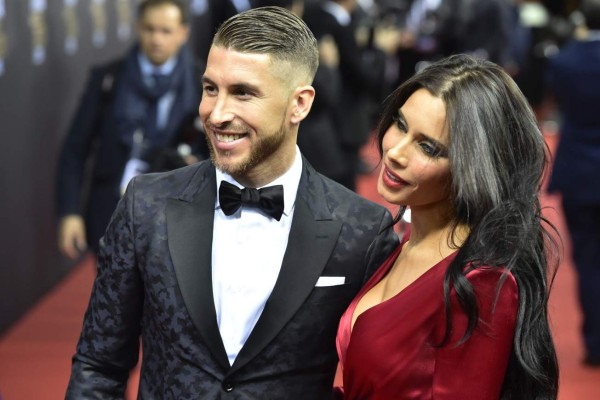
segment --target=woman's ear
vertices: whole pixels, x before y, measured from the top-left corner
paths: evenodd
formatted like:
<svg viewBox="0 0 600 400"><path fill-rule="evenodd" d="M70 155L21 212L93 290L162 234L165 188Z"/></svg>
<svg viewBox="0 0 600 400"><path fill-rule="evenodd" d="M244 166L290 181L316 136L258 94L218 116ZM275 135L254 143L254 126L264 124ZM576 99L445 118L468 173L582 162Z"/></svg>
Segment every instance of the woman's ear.
<svg viewBox="0 0 600 400"><path fill-rule="evenodd" d="M294 93L294 98L291 110L292 112L290 122L293 124L299 124L309 113L313 103L315 95L315 91L313 87L309 85L303 86L297 88Z"/></svg>

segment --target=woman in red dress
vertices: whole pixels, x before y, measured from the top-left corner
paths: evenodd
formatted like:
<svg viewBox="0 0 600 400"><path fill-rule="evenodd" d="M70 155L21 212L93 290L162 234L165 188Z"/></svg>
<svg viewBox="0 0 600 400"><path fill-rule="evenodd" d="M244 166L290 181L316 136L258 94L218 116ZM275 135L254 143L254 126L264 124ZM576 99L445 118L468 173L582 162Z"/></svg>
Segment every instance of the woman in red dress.
<svg viewBox="0 0 600 400"><path fill-rule="evenodd" d="M545 142L529 105L511 78L497 65L464 55L457 55L434 63L404 83L387 99L378 134L378 143L382 161L377 190L386 201L401 206L396 223L408 206L411 211L411 225L400 246L370 279L342 317L337 341L343 374L343 388L335 389L344 400L382 400L433 399L437 400L556 399L558 384L558 365L547 318L548 282L553 276L547 263L547 252L557 247L546 230L553 227L541 216L538 194L547 157Z"/></svg>

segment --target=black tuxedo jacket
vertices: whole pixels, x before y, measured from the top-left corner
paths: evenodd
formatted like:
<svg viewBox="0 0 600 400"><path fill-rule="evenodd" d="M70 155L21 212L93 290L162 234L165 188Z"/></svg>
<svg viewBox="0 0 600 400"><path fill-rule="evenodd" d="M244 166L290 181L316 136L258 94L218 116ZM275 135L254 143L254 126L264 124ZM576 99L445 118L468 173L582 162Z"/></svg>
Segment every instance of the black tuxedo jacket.
<svg viewBox="0 0 600 400"><path fill-rule="evenodd" d="M134 179L116 209L106 234L101 241L97 275L73 365L67 395L69 399L122 398L128 374L138 359L138 339L141 334L143 349L139 396L144 399L292 399L305 400L330 398L337 361L335 339L339 318L364 282L398 243L397 235L390 229L391 215L384 208L368 201L319 174L304 160L289 240L278 279L258 323L231 367L228 362L217 324L211 281L211 252L216 193L215 169L208 161L167 173L143 175ZM314 287L320 276L346 276L346 283L340 286Z"/></svg>

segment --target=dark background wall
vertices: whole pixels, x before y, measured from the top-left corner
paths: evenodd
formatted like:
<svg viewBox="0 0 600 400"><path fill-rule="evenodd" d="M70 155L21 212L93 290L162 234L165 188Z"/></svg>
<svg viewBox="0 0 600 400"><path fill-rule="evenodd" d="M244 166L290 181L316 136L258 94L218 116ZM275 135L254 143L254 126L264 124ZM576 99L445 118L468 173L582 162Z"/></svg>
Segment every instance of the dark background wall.
<svg viewBox="0 0 600 400"><path fill-rule="evenodd" d="M90 65L107 61L124 52L132 42L137 0L0 0L0 334L67 273L74 266L60 257L56 249L56 223L54 215L54 181L58 151L85 83Z"/></svg>

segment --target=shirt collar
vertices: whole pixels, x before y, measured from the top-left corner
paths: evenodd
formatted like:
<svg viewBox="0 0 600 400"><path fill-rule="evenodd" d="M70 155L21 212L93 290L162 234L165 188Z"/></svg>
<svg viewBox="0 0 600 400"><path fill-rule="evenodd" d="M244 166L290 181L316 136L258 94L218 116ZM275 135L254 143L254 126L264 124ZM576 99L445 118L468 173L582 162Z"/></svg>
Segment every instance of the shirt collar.
<svg viewBox="0 0 600 400"><path fill-rule="evenodd" d="M596 41L600 40L600 30L588 30L586 40L589 41Z"/></svg>
<svg viewBox="0 0 600 400"><path fill-rule="evenodd" d="M140 67L141 72L143 76L150 76L156 74L170 75L173 71L177 63L177 57L172 57L166 61L166 62L159 66L154 65L147 57L143 52L138 52L138 60Z"/></svg>
<svg viewBox="0 0 600 400"><path fill-rule="evenodd" d="M349 25L351 22L351 16L349 12L340 5L336 3L331 1L326 1L323 5L324 10L331 14L338 22L340 25L345 26Z"/></svg>
<svg viewBox="0 0 600 400"><path fill-rule="evenodd" d="M293 210L297 193L300 180L302 173L302 157L299 149L296 145L296 152L294 161L291 167L284 174L273 181L261 187L276 185L283 185L284 189L284 209L283 213L287 216L289 216ZM216 168L217 199L216 197L215 209L219 209L219 189L220 183L224 180L241 188L244 187L228 174Z"/></svg>

